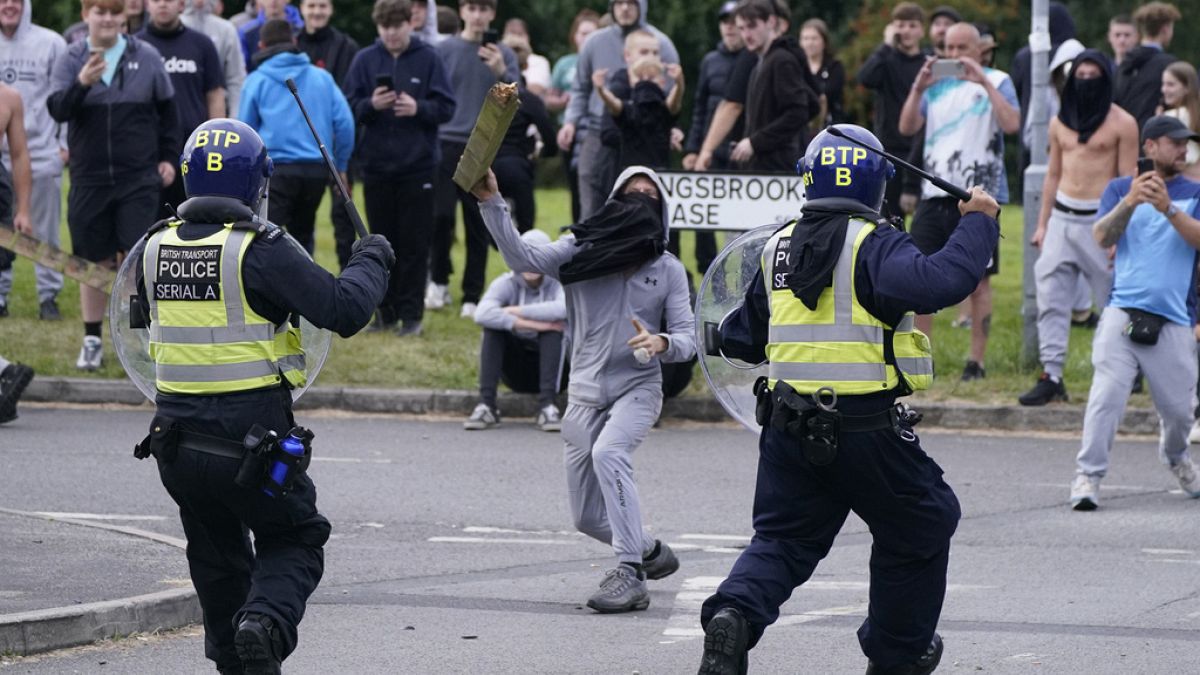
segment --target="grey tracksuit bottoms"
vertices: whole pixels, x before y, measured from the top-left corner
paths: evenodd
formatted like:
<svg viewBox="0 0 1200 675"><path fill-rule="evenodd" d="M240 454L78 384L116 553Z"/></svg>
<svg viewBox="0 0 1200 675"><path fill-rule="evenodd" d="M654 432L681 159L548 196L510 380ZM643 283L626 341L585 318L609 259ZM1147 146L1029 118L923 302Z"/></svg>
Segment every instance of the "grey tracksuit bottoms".
<svg viewBox="0 0 1200 675"><path fill-rule="evenodd" d="M612 546L619 562L641 564L644 555L652 551L656 541L643 530L638 489L633 477L632 454L644 439L658 418L662 407L661 383L655 382L639 386L624 394L605 409L569 403L562 422L568 495L575 526L580 532Z"/></svg>
<svg viewBox="0 0 1200 675"><path fill-rule="evenodd" d="M1053 377L1061 379L1067 350L1072 310L1078 302L1078 282L1081 277L1086 280L1098 302L1106 302L1111 288L1112 274L1106 250L1096 243L1091 233L1095 215L1083 216L1068 214L1055 208L1050 217L1043 246L1034 268L1038 311L1037 322L1039 346L1039 357L1045 371ZM1099 202L1072 199L1059 193L1057 200L1070 208L1082 210L1096 209Z"/></svg>
<svg viewBox="0 0 1200 675"><path fill-rule="evenodd" d="M1115 435L1129 397L1132 384L1139 367L1145 375L1155 407L1160 417L1160 460L1169 465L1179 462L1187 454L1189 430L1193 422L1193 398L1197 384L1196 342L1191 327L1168 321L1163 325L1156 345L1135 344L1123 333L1130 317L1123 309L1110 306L1104 309L1095 334L1092 356L1094 375L1085 414L1081 449L1077 457L1077 473L1104 477Z"/></svg>
<svg viewBox="0 0 1200 675"><path fill-rule="evenodd" d="M61 191L61 175L33 176L30 209L30 218L35 237L56 247L60 247ZM63 288L63 277L61 273L40 265L35 265L36 286L39 302L54 299ZM0 272L0 304L5 304L13 283L13 272L11 268ZM8 215L10 221L15 212L16 205L14 195L13 212Z"/></svg>

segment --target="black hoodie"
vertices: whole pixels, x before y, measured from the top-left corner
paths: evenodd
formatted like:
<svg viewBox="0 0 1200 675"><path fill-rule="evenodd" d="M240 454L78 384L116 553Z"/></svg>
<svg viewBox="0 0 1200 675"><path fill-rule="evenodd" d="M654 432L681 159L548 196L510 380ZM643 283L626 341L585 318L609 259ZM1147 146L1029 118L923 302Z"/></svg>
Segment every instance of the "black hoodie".
<svg viewBox="0 0 1200 675"><path fill-rule="evenodd" d="M297 44L303 52L307 54L314 65L330 73L339 87L343 85L345 76L355 55L359 50L358 44L346 34L326 25L310 34L302 30L297 36Z"/></svg>
<svg viewBox="0 0 1200 675"><path fill-rule="evenodd" d="M1139 45L1127 53L1117 72L1114 93L1114 102L1136 118L1139 130L1154 113L1161 100L1161 84L1162 74L1167 66L1178 59L1155 46Z"/></svg>

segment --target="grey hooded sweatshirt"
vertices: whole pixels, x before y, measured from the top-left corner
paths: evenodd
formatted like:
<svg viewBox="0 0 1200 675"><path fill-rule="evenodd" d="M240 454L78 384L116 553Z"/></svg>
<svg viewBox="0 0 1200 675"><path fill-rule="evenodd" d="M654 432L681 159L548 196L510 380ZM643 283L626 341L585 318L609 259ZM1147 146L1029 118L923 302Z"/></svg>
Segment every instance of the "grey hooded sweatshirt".
<svg viewBox="0 0 1200 675"><path fill-rule="evenodd" d="M606 408L634 387L650 384L661 386L662 377L659 362L682 362L691 359L695 352L694 325L685 268L675 256L665 253L631 273L616 273L565 285L569 338L571 345L571 371L568 393L569 403L591 407ZM538 272L557 279L560 267L571 260L578 250L574 235L567 234L551 244L532 247L519 237L504 199L497 195L479 205L483 220L507 264L515 272ZM627 342L636 335L630 319L635 318L649 330L659 327L665 314L667 331L659 334L668 341L668 349L645 364L639 364ZM664 237L668 235L669 211L664 185L654 171L643 166L631 166L619 176L609 197L610 202L631 178L639 174L650 178L658 187L662 202Z"/></svg>
<svg viewBox="0 0 1200 675"><path fill-rule="evenodd" d="M33 176L60 176L63 167L60 155L59 125L50 115L47 109L47 100L51 92L51 75L56 62L66 56L67 43L57 32L32 24L31 13L32 0L24 0L21 19L12 37L0 33L0 71L4 76L3 81L19 91L24 107L24 118ZM3 160L6 167L12 168L7 145L4 143ZM65 134L61 145L65 148Z"/></svg>
<svg viewBox="0 0 1200 675"><path fill-rule="evenodd" d="M198 8L193 0L185 0L186 4L181 20L184 25L209 37L214 43L224 71L225 87L228 116L235 117L239 109L240 97L246 74L245 62L238 30L232 22L213 13L214 0L207 0Z"/></svg>
<svg viewBox="0 0 1200 675"><path fill-rule="evenodd" d="M564 118L565 122L576 125L576 129L599 129L599 122L605 114L603 102L593 88L592 75L596 70L607 69L610 74L626 67L624 56L625 29L615 23L607 27L595 31L588 38L581 49L576 68L576 77L571 89L571 96ZM660 39L660 58L664 64L680 63L678 53L670 38L646 21L648 0L639 0L640 11L637 27L649 30Z"/></svg>

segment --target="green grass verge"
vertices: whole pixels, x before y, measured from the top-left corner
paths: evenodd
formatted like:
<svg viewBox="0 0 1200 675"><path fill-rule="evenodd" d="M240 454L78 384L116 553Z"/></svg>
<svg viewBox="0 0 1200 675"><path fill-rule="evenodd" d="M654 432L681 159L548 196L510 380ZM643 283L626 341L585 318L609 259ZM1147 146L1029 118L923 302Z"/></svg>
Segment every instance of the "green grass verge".
<svg viewBox="0 0 1200 675"><path fill-rule="evenodd" d="M335 340L319 384L369 387L470 389L476 385L479 328L472 321L458 317L459 277L455 275L450 286L457 304L448 309L426 313L424 336L401 339L389 334L361 334L348 340ZM1019 206L1008 206L1002 216L1001 273L993 279L994 307L991 339L986 358L987 380L962 384L959 377L969 346L969 331L951 326L957 310L949 309L936 316L933 342L937 379L933 389L922 396L931 399L962 399L979 402L1010 403L1032 384L1037 373L1020 368L1022 216ZM93 374L83 374L73 368L83 331L79 320L78 285L69 280L58 301L65 321L53 323L39 321L32 263L22 258L15 263L15 284L9 299L10 316L0 320L0 355L32 365L41 376L124 377L106 334L106 358L104 368ZM1074 401L1084 401L1091 378L1091 331L1073 328L1064 378ZM539 189L537 227L557 238L559 228L569 222L569 196L565 189ZM337 270L327 198L318 218L317 262L328 269ZM491 251L486 278L493 279L506 269L500 255ZM682 256L689 269L694 269L693 237L684 236ZM462 270L464 253L460 240L451 251L456 272ZM706 390L697 372L689 392L701 393ZM69 241L64 220L62 241ZM1134 405L1147 403L1135 396Z"/></svg>

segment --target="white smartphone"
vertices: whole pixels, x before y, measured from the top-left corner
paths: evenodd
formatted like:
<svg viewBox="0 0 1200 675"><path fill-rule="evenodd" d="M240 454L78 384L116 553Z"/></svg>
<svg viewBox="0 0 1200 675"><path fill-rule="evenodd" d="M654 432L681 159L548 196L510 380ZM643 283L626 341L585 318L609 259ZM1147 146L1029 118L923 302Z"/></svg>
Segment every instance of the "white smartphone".
<svg viewBox="0 0 1200 675"><path fill-rule="evenodd" d="M963 63L956 59L937 59L931 67L931 74L934 80L938 80L952 77L957 78L962 78L965 74L965 67Z"/></svg>

